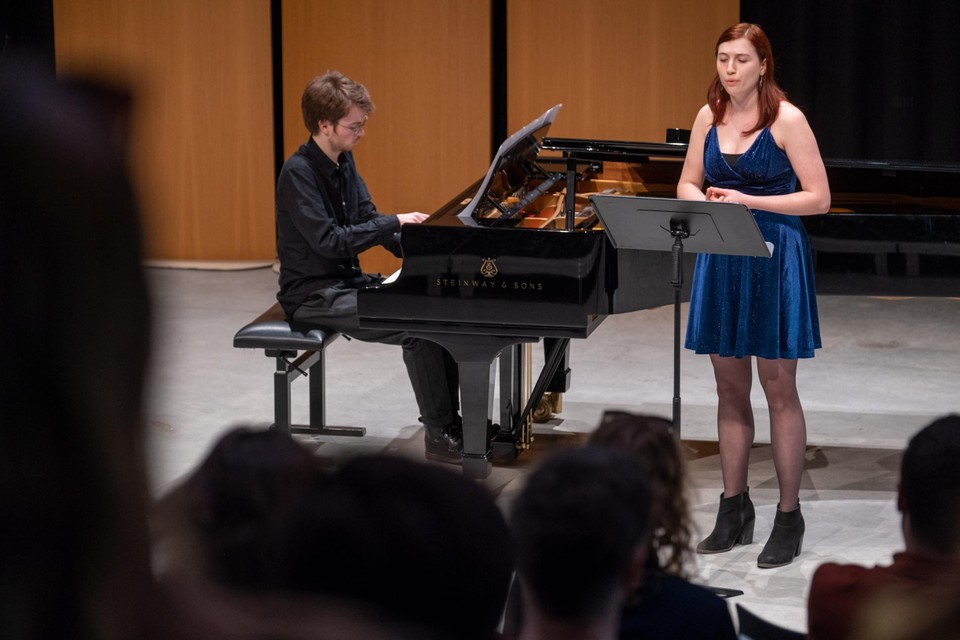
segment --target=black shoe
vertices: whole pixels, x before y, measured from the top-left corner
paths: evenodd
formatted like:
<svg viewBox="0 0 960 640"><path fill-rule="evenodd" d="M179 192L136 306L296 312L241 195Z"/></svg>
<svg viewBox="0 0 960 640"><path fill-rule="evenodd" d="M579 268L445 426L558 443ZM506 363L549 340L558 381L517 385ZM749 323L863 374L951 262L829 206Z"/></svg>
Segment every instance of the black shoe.
<svg viewBox="0 0 960 640"><path fill-rule="evenodd" d="M797 509L787 512L781 511L778 505L772 531L768 540L758 558L758 568L774 568L789 564L800 554L805 530L805 524L798 504Z"/></svg>
<svg viewBox="0 0 960 640"><path fill-rule="evenodd" d="M709 554L725 552L731 549L737 544L750 544L753 540L755 517L754 507L749 496L749 488L742 493L725 499L722 493L715 526L713 532L697 545L696 552L700 554Z"/></svg>
<svg viewBox="0 0 960 640"><path fill-rule="evenodd" d="M453 435L462 439L463 435L463 420L461 416L457 415L450 426L451 432ZM488 419L487 422L487 440L489 444L500 431L500 425Z"/></svg>
<svg viewBox="0 0 960 640"><path fill-rule="evenodd" d="M454 464L462 464L463 445L462 436L462 424L453 423L442 427L425 427L425 456L427 460L443 462Z"/></svg>

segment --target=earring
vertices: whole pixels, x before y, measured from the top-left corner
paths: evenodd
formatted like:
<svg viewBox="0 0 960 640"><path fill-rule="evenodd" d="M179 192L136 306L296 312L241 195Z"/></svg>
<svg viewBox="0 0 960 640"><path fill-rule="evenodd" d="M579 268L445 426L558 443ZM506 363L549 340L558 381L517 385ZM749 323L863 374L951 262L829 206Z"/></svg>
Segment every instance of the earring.
<svg viewBox="0 0 960 640"><path fill-rule="evenodd" d="M762 92L763 88L764 80L764 76L760 75L759 87L758 91Z"/></svg>

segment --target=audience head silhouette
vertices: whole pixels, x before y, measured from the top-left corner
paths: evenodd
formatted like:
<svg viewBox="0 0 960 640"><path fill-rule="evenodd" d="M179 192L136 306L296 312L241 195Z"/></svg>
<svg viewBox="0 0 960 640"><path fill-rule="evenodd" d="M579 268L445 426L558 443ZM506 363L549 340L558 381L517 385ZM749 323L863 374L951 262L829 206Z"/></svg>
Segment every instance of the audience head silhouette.
<svg viewBox="0 0 960 640"><path fill-rule="evenodd" d="M461 475L442 468L399 457L375 456L353 458L305 494L281 547L288 552L283 564L289 591L344 599L365 605L399 624L448 638L483 639L493 637L502 612L513 567L509 531L503 517L487 490Z"/></svg>
<svg viewBox="0 0 960 640"><path fill-rule="evenodd" d="M384 455L354 457L333 465L316 457L300 443L279 432L238 428L224 434L189 478L163 499L157 509L160 535L160 567L164 581L204 604L200 613L211 626L235 634L239 626L270 631L274 638L325 638L358 633L366 637L485 640L494 637L503 609L513 567L509 528L487 489L453 471L400 457Z"/></svg>
<svg viewBox="0 0 960 640"><path fill-rule="evenodd" d="M616 624L623 599L635 589L641 578L649 544L649 514L650 510L649 471L634 455L607 447L588 446L562 452L549 458L531 474L512 507L511 522L515 538L518 572L524 595L524 635L531 629L572 625Z"/></svg>
<svg viewBox="0 0 960 640"><path fill-rule="evenodd" d="M178 537L187 544L178 548L166 570L172 572L199 572L224 586L239 590L262 591L282 585L278 539L286 531L303 496L310 487L324 481L325 475L316 457L303 446L282 432L273 430L256 430L242 427L230 430L220 437L200 464L182 485L165 497L158 506L158 512L175 520L164 519L165 533L188 533L188 538Z"/></svg>
<svg viewBox="0 0 960 640"><path fill-rule="evenodd" d="M904 533L908 547L915 546L920 550L933 554L954 557L960 556L960 415L952 414L936 420L911 437L902 459L899 506L904 515Z"/></svg>
<svg viewBox="0 0 960 640"><path fill-rule="evenodd" d="M596 429L589 438L588 444L614 447L638 455L649 470L653 500L651 511L652 535L651 541L657 557L650 558L662 564L664 570L673 575L685 575L692 564L691 528L685 491L685 468L679 441L674 433L671 422L661 417L617 411L606 411Z"/></svg>

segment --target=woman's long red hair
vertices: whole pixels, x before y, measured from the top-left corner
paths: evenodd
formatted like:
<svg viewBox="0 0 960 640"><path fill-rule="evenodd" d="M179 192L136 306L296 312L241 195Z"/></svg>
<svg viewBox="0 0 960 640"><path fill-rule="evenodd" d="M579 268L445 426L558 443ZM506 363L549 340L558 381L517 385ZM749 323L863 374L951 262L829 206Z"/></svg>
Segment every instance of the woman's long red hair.
<svg viewBox="0 0 960 640"><path fill-rule="evenodd" d="M749 23L740 23L730 27L723 32L716 43L715 56L721 44L730 41L745 38L753 45L762 63L766 61L766 70L762 77L763 83L758 96L759 117L755 126L741 135L746 136L773 124L778 115L780 102L786 99L786 95L776 82L774 75L774 60L770 41L764 32L758 25ZM719 76L715 76L708 89L707 100L713 114L713 125L715 126L723 122L730 97L723 88Z"/></svg>

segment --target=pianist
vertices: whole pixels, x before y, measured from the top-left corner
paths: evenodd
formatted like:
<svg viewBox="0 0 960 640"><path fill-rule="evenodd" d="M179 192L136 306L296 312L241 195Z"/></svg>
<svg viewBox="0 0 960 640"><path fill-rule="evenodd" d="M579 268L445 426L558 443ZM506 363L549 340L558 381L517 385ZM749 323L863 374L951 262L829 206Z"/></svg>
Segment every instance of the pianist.
<svg viewBox="0 0 960 640"><path fill-rule="evenodd" d="M427 459L459 463L462 456L462 423L458 414L459 386L455 362L443 348L432 342L411 338L402 332L360 329L357 314L357 291L365 284L379 282L379 275L362 274L357 254L379 244L399 256L399 232L401 225L421 223L428 215L417 212L385 215L377 211L353 160L352 150L365 134L365 122L375 108L365 87L336 71L311 79L304 91L301 102L304 123L311 136L284 164L278 180L276 199L277 245L280 267L278 300L291 320L327 327L360 340L400 345L425 429L425 446Z"/></svg>

